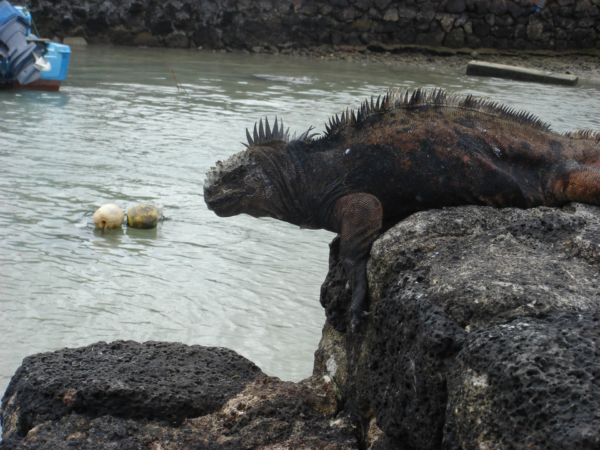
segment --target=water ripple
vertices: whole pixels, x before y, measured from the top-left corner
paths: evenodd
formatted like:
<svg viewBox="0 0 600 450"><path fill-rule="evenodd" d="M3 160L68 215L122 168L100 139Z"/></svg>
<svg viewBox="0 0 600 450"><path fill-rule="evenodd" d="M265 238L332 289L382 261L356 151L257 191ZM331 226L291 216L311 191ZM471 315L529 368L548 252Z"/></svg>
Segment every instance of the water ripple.
<svg viewBox="0 0 600 450"><path fill-rule="evenodd" d="M326 272L330 232L304 230L269 219L258 220L245 216L221 220L205 208L202 197L204 174L215 162L241 150L246 128L263 116L282 118L291 131L303 131L313 124L319 133L330 116L393 87L436 86L487 97L536 114L560 131L578 128L600 128L597 87L589 85L573 88L470 77L459 73L355 65L339 62L320 62L255 55L227 55L185 51L91 46L75 49L69 76L60 93L25 91L0 91L0 163L3 175L0 181L0 333L8 344L0 348L0 392L4 389L23 357L31 353L113 339L162 340L231 347L256 362L267 373L296 381L310 374L313 356L325 317L317 297ZM152 232L128 229L106 234L94 229L90 215L101 204L111 202L125 209L139 203L162 203L168 219Z"/></svg>

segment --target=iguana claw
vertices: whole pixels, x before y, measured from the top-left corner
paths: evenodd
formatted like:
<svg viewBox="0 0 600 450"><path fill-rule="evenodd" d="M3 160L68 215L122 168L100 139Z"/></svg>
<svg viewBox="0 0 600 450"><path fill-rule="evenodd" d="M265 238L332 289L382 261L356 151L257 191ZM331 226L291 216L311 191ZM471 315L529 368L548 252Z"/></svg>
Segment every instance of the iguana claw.
<svg viewBox="0 0 600 450"><path fill-rule="evenodd" d="M367 318L371 315L371 312L363 311L352 311L350 326L350 332L355 333L359 330L363 320Z"/></svg>

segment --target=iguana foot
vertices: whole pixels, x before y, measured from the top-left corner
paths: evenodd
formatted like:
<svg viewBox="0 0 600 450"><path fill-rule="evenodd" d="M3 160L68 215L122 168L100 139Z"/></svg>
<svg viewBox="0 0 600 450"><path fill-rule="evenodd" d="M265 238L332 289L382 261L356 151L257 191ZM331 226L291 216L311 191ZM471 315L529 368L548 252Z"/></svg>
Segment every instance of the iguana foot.
<svg viewBox="0 0 600 450"><path fill-rule="evenodd" d="M363 320L367 318L371 315L371 312L363 311L352 311L351 314L350 329L351 333L355 333L359 330Z"/></svg>

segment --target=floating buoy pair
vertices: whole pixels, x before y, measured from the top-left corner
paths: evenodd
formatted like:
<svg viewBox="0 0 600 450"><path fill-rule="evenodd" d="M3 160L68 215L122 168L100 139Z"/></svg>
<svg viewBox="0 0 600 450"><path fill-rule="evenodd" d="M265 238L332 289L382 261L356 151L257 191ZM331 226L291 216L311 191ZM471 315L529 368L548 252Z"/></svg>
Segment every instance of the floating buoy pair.
<svg viewBox="0 0 600 450"><path fill-rule="evenodd" d="M128 227L143 229L152 229L157 227L160 218L160 214L157 208L151 205L142 204L130 208L127 214L127 223ZM120 228L125 221L125 217L122 211L117 205L111 204L107 204L100 207L93 215L93 220L95 225L103 230L107 230Z"/></svg>

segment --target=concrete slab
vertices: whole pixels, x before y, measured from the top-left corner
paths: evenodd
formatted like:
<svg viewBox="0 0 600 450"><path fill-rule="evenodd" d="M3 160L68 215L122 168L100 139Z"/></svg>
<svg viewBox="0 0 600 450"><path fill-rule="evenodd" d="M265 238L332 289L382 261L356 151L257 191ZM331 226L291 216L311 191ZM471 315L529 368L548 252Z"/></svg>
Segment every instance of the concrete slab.
<svg viewBox="0 0 600 450"><path fill-rule="evenodd" d="M488 76L543 83L567 85L576 85L578 80L577 76L568 74L564 74L521 67L478 61L470 61L467 66L467 75Z"/></svg>

